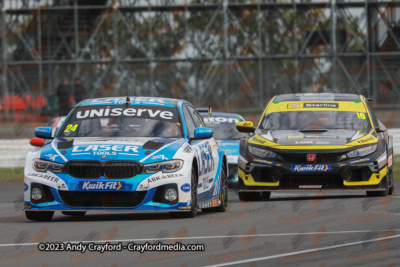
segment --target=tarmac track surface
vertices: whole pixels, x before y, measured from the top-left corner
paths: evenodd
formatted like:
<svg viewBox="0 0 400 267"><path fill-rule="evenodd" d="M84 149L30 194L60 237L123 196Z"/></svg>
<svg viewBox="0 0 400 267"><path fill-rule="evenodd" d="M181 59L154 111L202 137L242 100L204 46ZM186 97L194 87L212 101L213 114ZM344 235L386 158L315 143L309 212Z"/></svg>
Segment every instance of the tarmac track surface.
<svg viewBox="0 0 400 267"><path fill-rule="evenodd" d="M195 219L173 219L167 214L143 214L90 212L84 217L64 216L58 211L51 222L34 222L26 220L22 208L22 184L0 182L0 266L122 266L136 264L142 264L158 266L197 266L216 265L257 266L341 266L355 265L380 266L396 266L400 261L400 197L395 195L384 198L367 198L363 192L302 192L274 193L269 201L249 202L239 202L236 191L230 190L228 211L224 213L199 213ZM185 244L204 244L206 250L202 252L147 252L143 253L126 251L101 253L97 252L39 252L37 242L72 242L74 241L93 242L112 242L159 243L172 244L179 241Z"/></svg>

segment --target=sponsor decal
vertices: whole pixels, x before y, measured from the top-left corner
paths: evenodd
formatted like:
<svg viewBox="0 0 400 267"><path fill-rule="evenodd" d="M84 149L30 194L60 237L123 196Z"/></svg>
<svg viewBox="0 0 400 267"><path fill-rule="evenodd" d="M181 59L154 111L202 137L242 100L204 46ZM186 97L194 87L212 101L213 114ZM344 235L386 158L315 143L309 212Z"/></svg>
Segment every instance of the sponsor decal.
<svg viewBox="0 0 400 267"><path fill-rule="evenodd" d="M222 141L224 142L220 141L217 141L218 145L221 146L238 146L241 144L238 142L230 142Z"/></svg>
<svg viewBox="0 0 400 267"><path fill-rule="evenodd" d="M310 140L303 140L299 141L295 141L295 144L313 144L314 142Z"/></svg>
<svg viewBox="0 0 400 267"><path fill-rule="evenodd" d="M207 117L203 117L204 122L207 123L211 123L209 124L216 123L235 123L235 124L241 121L239 118L229 117L210 117L212 118Z"/></svg>
<svg viewBox="0 0 400 267"><path fill-rule="evenodd" d="M79 188L80 190L91 191L124 191L125 189L125 182L111 182L95 181L97 182L89 181L79 181Z"/></svg>
<svg viewBox="0 0 400 267"><path fill-rule="evenodd" d="M150 159L155 160L168 160L167 156L166 158L165 155L156 155L158 156L154 156Z"/></svg>
<svg viewBox="0 0 400 267"><path fill-rule="evenodd" d="M300 139L304 138L304 135L298 135L296 136L289 136L286 138L291 139Z"/></svg>
<svg viewBox="0 0 400 267"><path fill-rule="evenodd" d="M288 104L288 107L286 108L290 109L294 109L301 108L303 107L303 103L294 103L292 104Z"/></svg>
<svg viewBox="0 0 400 267"><path fill-rule="evenodd" d="M256 137L255 135L253 138L251 138L252 141L262 144L264 144L266 141Z"/></svg>
<svg viewBox="0 0 400 267"><path fill-rule="evenodd" d="M24 184L24 191L26 192L29 188L29 187L25 182Z"/></svg>
<svg viewBox="0 0 400 267"><path fill-rule="evenodd" d="M337 103L304 103L304 108L338 108L339 106L339 104Z"/></svg>
<svg viewBox="0 0 400 267"><path fill-rule="evenodd" d="M216 206L212 206L216 203L216 205L217 207L220 203L221 202L217 200L219 199L212 199L214 200L210 200L203 203L199 204L199 208L201 209L214 207Z"/></svg>
<svg viewBox="0 0 400 267"><path fill-rule="evenodd" d="M179 206L178 209L183 210L190 210L191 208L191 206Z"/></svg>
<svg viewBox="0 0 400 267"><path fill-rule="evenodd" d="M52 201L54 202L48 202L45 204L50 205L60 205L60 203L56 201Z"/></svg>
<svg viewBox="0 0 400 267"><path fill-rule="evenodd" d="M367 138L356 141L359 143L365 143L371 141L373 141L375 139L371 136L370 136Z"/></svg>
<svg viewBox="0 0 400 267"><path fill-rule="evenodd" d="M261 159L253 159L252 162L266 164L270 165L274 165L274 162Z"/></svg>
<svg viewBox="0 0 400 267"><path fill-rule="evenodd" d="M322 185L300 185L299 188L304 189L310 189L308 188L312 189L317 188L322 188Z"/></svg>
<svg viewBox="0 0 400 267"><path fill-rule="evenodd" d="M184 192L189 192L191 188L190 184L186 183L187 184L183 184L181 187L181 190Z"/></svg>
<svg viewBox="0 0 400 267"><path fill-rule="evenodd" d="M31 209L32 207L30 205L24 204L24 209Z"/></svg>
<svg viewBox="0 0 400 267"><path fill-rule="evenodd" d="M202 187L202 183L199 183L198 186L198 188L201 188Z"/></svg>
<svg viewBox="0 0 400 267"><path fill-rule="evenodd" d="M157 107L147 107L143 106L135 108L131 107L122 107L100 106L92 106L88 107L83 107L74 112L72 119L75 120L80 120L94 118L124 117L136 117L146 119L153 119L173 121L177 121L177 113L175 108Z"/></svg>
<svg viewBox="0 0 400 267"><path fill-rule="evenodd" d="M392 154L388 159L388 167L391 167L393 163L393 159Z"/></svg>
<svg viewBox="0 0 400 267"><path fill-rule="evenodd" d="M164 175L151 177L150 176L147 180L148 183L151 183L159 181L163 179L172 178L183 177L183 174L168 174Z"/></svg>
<svg viewBox="0 0 400 267"><path fill-rule="evenodd" d="M372 158L363 158L365 159L360 159L347 162L351 165L354 164L362 163L365 162L372 161Z"/></svg>
<svg viewBox="0 0 400 267"><path fill-rule="evenodd" d="M336 135L305 135L305 138L310 138L325 139L337 139L340 137Z"/></svg>
<svg viewBox="0 0 400 267"><path fill-rule="evenodd" d="M326 165L320 164L299 164L297 165L291 165L291 172L330 172L332 171L332 167L330 164Z"/></svg>
<svg viewBox="0 0 400 267"><path fill-rule="evenodd" d="M315 144L320 145L328 145L331 143L328 141L316 141Z"/></svg>
<svg viewBox="0 0 400 267"><path fill-rule="evenodd" d="M198 164L199 176L203 176L203 175L214 171L215 169L215 162L210 143L208 141L204 143L203 143L198 146L194 146L195 150L196 150L197 158L199 159Z"/></svg>
<svg viewBox="0 0 400 267"><path fill-rule="evenodd" d="M57 183L60 179L57 177L52 176L50 175L39 173L30 173L26 175L28 176L35 177L45 179L49 181Z"/></svg>
<svg viewBox="0 0 400 267"><path fill-rule="evenodd" d="M81 146L77 145L73 146L72 153L76 153L71 155L75 155L84 154L103 155L114 155L121 154L134 155L138 155L139 151L139 146L125 145L101 145L93 144L95 145Z"/></svg>
<svg viewBox="0 0 400 267"><path fill-rule="evenodd" d="M56 154L48 154L44 156L47 157L52 161L55 161L56 157L60 156Z"/></svg>

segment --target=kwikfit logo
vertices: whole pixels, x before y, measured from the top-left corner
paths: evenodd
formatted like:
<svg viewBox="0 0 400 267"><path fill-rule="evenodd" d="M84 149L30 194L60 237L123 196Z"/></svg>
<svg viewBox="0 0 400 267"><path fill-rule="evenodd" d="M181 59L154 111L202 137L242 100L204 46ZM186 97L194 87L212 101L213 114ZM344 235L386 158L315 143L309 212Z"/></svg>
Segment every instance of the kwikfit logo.
<svg viewBox="0 0 400 267"><path fill-rule="evenodd" d="M291 171L294 172L330 172L331 170L331 165L313 165L309 164L307 165L292 165L291 167Z"/></svg>
<svg viewBox="0 0 400 267"><path fill-rule="evenodd" d="M102 191L123 191L125 188L125 183L123 182L102 182L80 181L79 184L79 188L82 190L89 191L93 191L97 190Z"/></svg>

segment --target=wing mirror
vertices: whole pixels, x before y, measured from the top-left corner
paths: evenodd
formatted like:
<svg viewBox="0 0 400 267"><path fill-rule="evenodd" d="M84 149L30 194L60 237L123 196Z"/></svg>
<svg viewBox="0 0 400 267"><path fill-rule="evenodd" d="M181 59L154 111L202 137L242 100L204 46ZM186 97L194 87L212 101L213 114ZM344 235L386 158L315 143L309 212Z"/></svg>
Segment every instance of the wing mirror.
<svg viewBox="0 0 400 267"><path fill-rule="evenodd" d="M253 133L255 130L253 123L250 121L243 121L245 122L240 122L236 123L236 128L239 132L246 133Z"/></svg>

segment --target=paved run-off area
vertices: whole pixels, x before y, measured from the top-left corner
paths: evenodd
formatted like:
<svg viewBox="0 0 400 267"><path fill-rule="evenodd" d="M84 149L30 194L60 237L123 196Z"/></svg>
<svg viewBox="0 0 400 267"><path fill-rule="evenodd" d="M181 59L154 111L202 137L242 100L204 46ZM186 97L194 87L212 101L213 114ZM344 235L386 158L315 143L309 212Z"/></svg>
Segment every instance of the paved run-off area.
<svg viewBox="0 0 400 267"><path fill-rule="evenodd" d="M239 202L236 191L230 190L229 210L224 213L199 213L195 219L173 219L167 214L147 214L90 212L83 218L64 216L58 211L51 222L34 222L26 220L22 208L22 183L8 181L0 184L1 191L0 198L0 266L7 266L123 266L135 264L142 264L160 266L198 266L228 264L236 264L240 266L264 266L279 265L314 266L342 266L367 264L367 266L395 266L400 260L400 198L395 195L382 198L366 198L365 193L337 192L297 192L272 194L271 200L249 203ZM202 252L147 252L143 253L126 251L118 252L40 252L37 248L38 242L69 242L77 242L133 242L142 244L146 242L156 243L161 242L168 244L179 242L186 244L204 244L206 250Z"/></svg>

